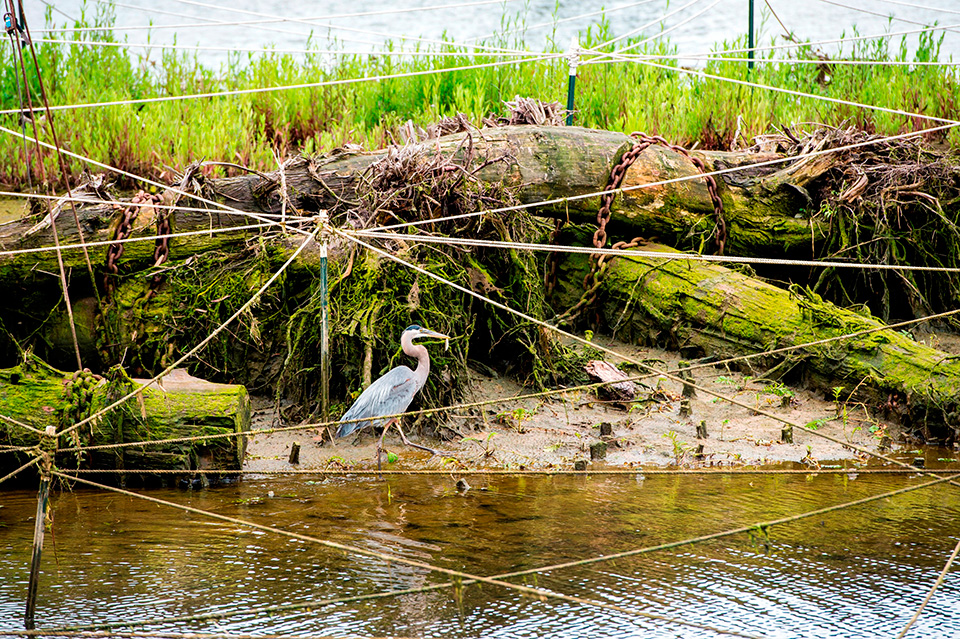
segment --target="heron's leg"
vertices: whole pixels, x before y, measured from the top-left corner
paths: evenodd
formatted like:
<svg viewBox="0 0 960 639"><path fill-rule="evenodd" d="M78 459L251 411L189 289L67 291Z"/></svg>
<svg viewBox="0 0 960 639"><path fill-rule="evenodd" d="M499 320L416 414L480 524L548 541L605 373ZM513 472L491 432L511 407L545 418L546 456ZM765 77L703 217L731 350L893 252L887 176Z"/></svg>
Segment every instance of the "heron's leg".
<svg viewBox="0 0 960 639"><path fill-rule="evenodd" d="M378 441L376 455L377 453L378 471L382 470L381 469L381 458L383 447L383 441L386 434L392 424L397 423L397 419L390 419L384 427L381 435ZM402 437L402 430L401 435Z"/></svg>
<svg viewBox="0 0 960 639"><path fill-rule="evenodd" d="M401 428L399 420L396 420L396 425L401 437L402 442L409 446L431 453L431 454L439 456L440 454L437 450L426 447L412 442L408 440Z"/></svg>

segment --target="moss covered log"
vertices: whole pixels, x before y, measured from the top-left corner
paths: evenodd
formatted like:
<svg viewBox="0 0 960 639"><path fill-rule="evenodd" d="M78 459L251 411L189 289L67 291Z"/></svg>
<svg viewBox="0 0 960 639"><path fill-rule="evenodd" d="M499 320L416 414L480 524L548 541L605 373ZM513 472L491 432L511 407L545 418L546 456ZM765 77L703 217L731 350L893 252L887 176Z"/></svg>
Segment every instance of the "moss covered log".
<svg viewBox="0 0 960 639"><path fill-rule="evenodd" d="M603 278L597 307L608 331L623 339L646 344L669 345L691 357L725 358L817 341L850 333L883 327L883 323L868 313L838 307L799 287L785 290L727 268L692 260L639 257L617 259L610 263ZM894 413L906 431L925 441L956 439L960 425L960 359L917 342L904 332L885 329L862 336L805 348L786 355L762 357L743 364L772 377L800 374L830 396L832 388L841 387L852 400L869 402L877 414ZM589 267L587 257L573 256L563 258L555 303L560 308L568 308L582 296L581 282ZM635 250L680 254L674 249L655 244L644 244Z"/></svg>
<svg viewBox="0 0 960 639"><path fill-rule="evenodd" d="M217 439L165 443L91 450L58 452L56 462L62 468L126 469L135 475L138 470L151 469L183 470L186 476L193 469L234 470L242 466L246 438L224 435L250 431L250 404L248 394L242 386L212 383L186 375L185 371L176 370L164 378L159 385L150 386L118 408L59 438L57 449L220 435ZM13 420L42 431L51 426L60 431L93 414L146 381L128 378L117 368L104 377L84 372L72 375L58 371L29 354L19 366L0 370L0 414L11 420L0 420L0 446L35 446L39 441L39 435L16 424ZM31 455L26 452L0 456L0 474L26 461Z"/></svg>
<svg viewBox="0 0 960 639"><path fill-rule="evenodd" d="M532 126L508 126L446 136L441 139L422 143L423 152L448 155L478 168L477 176L488 183L515 189L516 198L522 203L578 197L605 189L612 167L633 144L632 138L621 133L572 127ZM283 207L282 184L286 184L287 202L293 209L309 213L324 209L335 213L355 207L358 187L371 166L389 157L389 150L366 153L344 152L317 158L292 158L285 163L283 171L222 178L193 177L191 190L243 211L278 215ZM744 254L761 254L786 247L810 247L811 226L804 213L805 200L800 183L810 178L766 169L741 173L720 184L730 231L729 250ZM674 239L683 238L713 224L713 209L702 181L695 180L636 191L617 201L611 223L631 232ZM626 176L624 187L694 175L698 173L690 160L670 149L654 146L642 153ZM38 205L35 216L0 227L0 249L24 249L53 245L53 233L42 221L45 208ZM122 202L76 207L87 241L112 240L120 220ZM173 232L246 225L252 220L236 214L179 209L170 217ZM237 245L257 233L239 231L174 239L171 248L174 257ZM580 221L595 220L600 198L592 197L531 209L534 213ZM57 260L51 252L26 255L0 257L0 280L20 275L34 268L55 269ZM709 168L724 168L783 157L775 153L697 152ZM70 206L62 206L56 222L61 244L80 241ZM163 210L145 207L135 219L132 237L154 233L156 218ZM142 264L152 261L153 247L142 243L127 244L121 264ZM82 251L71 250L64 253L67 267L84 268ZM89 249L93 264L103 264L107 247L100 246ZM163 201L171 205L176 198L169 192Z"/></svg>

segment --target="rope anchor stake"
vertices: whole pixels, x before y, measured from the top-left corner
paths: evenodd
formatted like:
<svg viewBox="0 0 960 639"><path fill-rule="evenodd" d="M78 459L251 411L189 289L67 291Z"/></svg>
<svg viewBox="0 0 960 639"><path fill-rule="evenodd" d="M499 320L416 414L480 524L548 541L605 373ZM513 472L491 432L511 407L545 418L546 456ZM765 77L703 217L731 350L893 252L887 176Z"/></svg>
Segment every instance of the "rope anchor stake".
<svg viewBox="0 0 960 639"><path fill-rule="evenodd" d="M580 49L578 40L576 37L572 39L570 48L566 56L569 70L568 83L566 126L572 126L573 122L575 102L575 92L577 73L577 68L580 62Z"/></svg>
<svg viewBox="0 0 960 639"><path fill-rule="evenodd" d="M41 439L41 459L40 463L41 475L38 497L33 543L33 548L24 621L25 628L30 631L35 629L35 619L36 600L38 588L40 566L45 529L50 482L53 465L53 460L57 445L56 428L52 425L47 427Z"/></svg>

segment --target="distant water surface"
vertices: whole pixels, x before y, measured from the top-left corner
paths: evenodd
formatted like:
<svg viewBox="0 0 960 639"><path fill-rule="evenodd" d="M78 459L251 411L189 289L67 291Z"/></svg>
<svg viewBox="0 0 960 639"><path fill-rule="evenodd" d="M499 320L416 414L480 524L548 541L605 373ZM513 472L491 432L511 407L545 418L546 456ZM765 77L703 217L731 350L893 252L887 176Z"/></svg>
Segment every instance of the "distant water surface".
<svg viewBox="0 0 960 639"><path fill-rule="evenodd" d="M277 0L177 0L124 0L115 6L117 28L154 25L154 30L119 31L130 43L172 44L219 48L305 48L312 33L314 42L326 44L327 38L336 38L342 50L367 51L379 48L386 39L398 40L402 36L437 40L443 37L462 42L525 25L527 48L540 49L552 41L565 51L576 33L601 20L596 13L606 8L612 38L649 24L641 33L649 37L665 29L682 54L704 53L723 41L730 41L747 33L748 0L641 1L557 0L508 0L491 5L480 0L407 0L387 3L370 0L331 0L293 3ZM833 40L858 33L864 35L915 30L925 25L957 25L954 30L937 32L945 35L941 57L960 59L960 4L953 0L926 0L916 3L899 0L840 0L836 2L769 0L780 21L801 40ZM46 0L26 3L33 30L42 28L44 4L54 6L53 19L60 25L84 13L92 16L99 4L92 0ZM783 35L784 30L762 0L755 1L756 28L761 33L758 44L768 44L771 37ZM226 51L200 51L201 60L213 67L226 60ZM833 56L838 52L838 44L824 44L822 49ZM914 47L916 35L908 36L908 47ZM214 23L254 22L258 24L226 24L219 26ZM273 22L284 17L289 22ZM163 25L181 25L171 29Z"/></svg>

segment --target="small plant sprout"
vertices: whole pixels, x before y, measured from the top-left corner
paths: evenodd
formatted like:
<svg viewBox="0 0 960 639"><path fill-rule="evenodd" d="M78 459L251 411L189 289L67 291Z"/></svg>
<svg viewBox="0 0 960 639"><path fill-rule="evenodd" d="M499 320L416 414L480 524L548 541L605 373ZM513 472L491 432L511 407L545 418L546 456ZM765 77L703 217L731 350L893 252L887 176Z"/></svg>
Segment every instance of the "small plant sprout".
<svg viewBox="0 0 960 639"><path fill-rule="evenodd" d="M522 434L525 432L525 422L532 420L535 413L522 407L519 407L511 411L505 411L497 414L496 421L503 425L514 429L517 433Z"/></svg>
<svg viewBox="0 0 960 639"><path fill-rule="evenodd" d="M838 417L840 413L840 404L841 406L840 396L843 391L845 387L841 386L836 386L831 388L833 401L835 401Z"/></svg>
<svg viewBox="0 0 960 639"><path fill-rule="evenodd" d="M496 448L491 449L491 443L497 432L491 431L484 437L464 437L462 441L472 441L483 447L484 458L489 458L496 452Z"/></svg>
<svg viewBox="0 0 960 639"><path fill-rule="evenodd" d="M681 465L684 457L690 449L686 442L680 441L678 438L678 434L675 430L671 430L661 436L670 440L673 448L673 452L675 463L677 466Z"/></svg>

